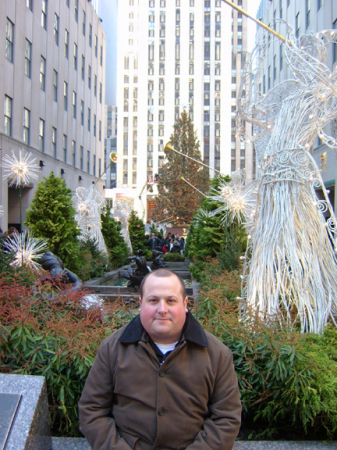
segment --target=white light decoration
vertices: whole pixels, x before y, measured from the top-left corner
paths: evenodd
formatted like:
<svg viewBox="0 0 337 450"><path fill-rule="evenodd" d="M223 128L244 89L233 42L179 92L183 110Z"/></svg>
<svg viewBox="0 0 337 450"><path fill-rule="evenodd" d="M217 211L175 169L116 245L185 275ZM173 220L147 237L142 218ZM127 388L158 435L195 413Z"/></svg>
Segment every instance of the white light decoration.
<svg viewBox="0 0 337 450"><path fill-rule="evenodd" d="M294 78L280 83L266 94L262 94L261 89L271 36L261 28L258 42L243 71L240 97L238 103L237 127L242 140L246 140L244 121L254 124L253 135L248 138L255 143L258 172L256 180L244 187L241 193L242 197L253 201L252 195L255 191L254 207L249 210L244 202L242 211L251 238L248 242L242 284L242 296L246 301L246 305L254 310L267 320L269 315L280 314L291 324L297 316L303 332L321 333L330 318L337 309L337 262L332 243L336 246L337 222L318 167L311 154L310 149L317 135L331 148L337 148L336 138L326 134L326 126L337 117L337 67L332 73L326 65L328 44L335 43L335 33L323 32L302 36L296 39L291 28L284 21L277 21L288 30L283 50ZM318 187L322 189L324 197L323 201L317 199L315 191ZM327 222L323 214L329 212L330 218ZM225 208L230 209L227 199Z"/></svg>
<svg viewBox="0 0 337 450"><path fill-rule="evenodd" d="M19 151L19 157L17 158L13 150L11 152L13 156L5 155L2 160L2 165L4 172L3 179L7 178L11 179L9 186L21 187L30 183L31 179L38 179L37 171L38 173L39 168L35 162L37 158L32 158L32 153L25 153L23 156L21 148Z"/></svg>
<svg viewBox="0 0 337 450"><path fill-rule="evenodd" d="M74 199L74 205L76 210L75 219L81 232L80 239L95 239L98 245L99 250L107 254L107 250L101 230L101 214L105 212L106 204L105 200L94 187L92 184L88 190L88 188L80 187L76 189L76 193Z"/></svg>
<svg viewBox="0 0 337 450"><path fill-rule="evenodd" d="M38 273L43 272L42 267L36 260L39 260L44 252L47 251L47 244L46 240L34 238L29 235L29 232L25 232L20 234L16 232L11 235L7 237L3 244L4 248L4 252L8 254L13 253L14 259L11 264L16 267L26 266L32 269Z"/></svg>

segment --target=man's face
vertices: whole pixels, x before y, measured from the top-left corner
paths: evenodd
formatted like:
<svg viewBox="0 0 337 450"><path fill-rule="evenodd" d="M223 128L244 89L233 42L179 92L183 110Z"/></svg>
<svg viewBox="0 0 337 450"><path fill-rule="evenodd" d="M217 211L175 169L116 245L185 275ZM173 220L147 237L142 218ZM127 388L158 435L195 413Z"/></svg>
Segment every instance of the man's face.
<svg viewBox="0 0 337 450"><path fill-rule="evenodd" d="M155 239L155 234L153 232L151 236L152 236L152 239Z"/></svg>
<svg viewBox="0 0 337 450"><path fill-rule="evenodd" d="M140 301L140 318L143 326L153 341L160 344L169 344L178 341L182 331L185 322L187 310L187 297L184 299L182 295L181 285L177 277L173 275L169 277L158 277L151 275L146 280L143 290L143 297Z"/></svg>

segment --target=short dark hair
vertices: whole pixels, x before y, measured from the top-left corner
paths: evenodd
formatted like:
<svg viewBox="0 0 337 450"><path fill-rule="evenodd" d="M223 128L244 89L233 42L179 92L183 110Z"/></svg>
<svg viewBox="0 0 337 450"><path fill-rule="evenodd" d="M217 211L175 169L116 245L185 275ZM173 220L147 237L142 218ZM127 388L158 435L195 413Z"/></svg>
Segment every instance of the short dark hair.
<svg viewBox="0 0 337 450"><path fill-rule="evenodd" d="M140 297L143 298L144 285L148 277L152 275L158 277L169 277L174 276L179 280L181 287L183 298L184 301L186 297L186 288L183 280L180 275L179 275L173 271L165 268L161 268L147 274L143 279L140 286Z"/></svg>

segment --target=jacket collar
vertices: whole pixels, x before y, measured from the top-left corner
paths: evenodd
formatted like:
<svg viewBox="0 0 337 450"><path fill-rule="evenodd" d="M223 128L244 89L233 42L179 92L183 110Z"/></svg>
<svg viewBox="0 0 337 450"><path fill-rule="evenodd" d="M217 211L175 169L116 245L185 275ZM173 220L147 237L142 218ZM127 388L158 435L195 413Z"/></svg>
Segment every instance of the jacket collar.
<svg viewBox="0 0 337 450"><path fill-rule="evenodd" d="M185 324L183 330L183 334L186 341L196 344L203 347L207 347L208 343L206 335L202 327L193 316L189 311L186 315L186 319ZM133 343L139 342L142 338L143 334L145 330L141 323L140 316L141 315L137 315L126 327L122 335L119 340L122 343L128 344Z"/></svg>

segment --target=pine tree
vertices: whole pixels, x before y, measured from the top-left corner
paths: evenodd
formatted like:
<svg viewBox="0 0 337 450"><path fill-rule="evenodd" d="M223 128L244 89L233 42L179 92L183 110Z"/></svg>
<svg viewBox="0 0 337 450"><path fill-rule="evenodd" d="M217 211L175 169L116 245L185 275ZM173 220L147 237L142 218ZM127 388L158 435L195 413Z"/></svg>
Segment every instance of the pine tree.
<svg viewBox="0 0 337 450"><path fill-rule="evenodd" d="M110 216L110 208L108 204L106 208L106 213L101 215L102 227L102 233L107 247L109 252L109 261L113 268L119 267L126 264L129 253L129 249L121 233L121 225L114 218Z"/></svg>
<svg viewBox="0 0 337 450"><path fill-rule="evenodd" d="M167 161L160 170L158 180L158 195L154 200L155 205L152 217L154 221L162 221L165 217L170 222L176 225L190 223L202 200L203 196L192 187L182 180L182 177L201 192L207 193L209 185L209 178L208 169L193 161L172 151L168 151L166 154ZM178 120L174 125L174 130L170 139L174 149L195 159L201 162L201 154L199 150L200 144L192 123L186 110L184 110Z"/></svg>
<svg viewBox="0 0 337 450"><path fill-rule="evenodd" d="M149 260L152 256L152 254L147 246L147 241L145 235L145 227L143 221L140 219L135 211L132 211L129 220L129 231L130 239L134 255L139 250L143 250L145 258Z"/></svg>
<svg viewBox="0 0 337 450"><path fill-rule="evenodd" d="M45 176L44 181L39 183L34 197L30 206L31 210L27 211L27 218L25 224L32 232L35 237L43 238L48 240L48 249L60 258L68 269L76 272L79 264L78 256L79 252L79 243L77 237L80 233L77 227L77 223L74 218L75 214L75 210L73 207L71 191L66 185L65 181L62 178L56 177L52 171L47 179Z"/></svg>

